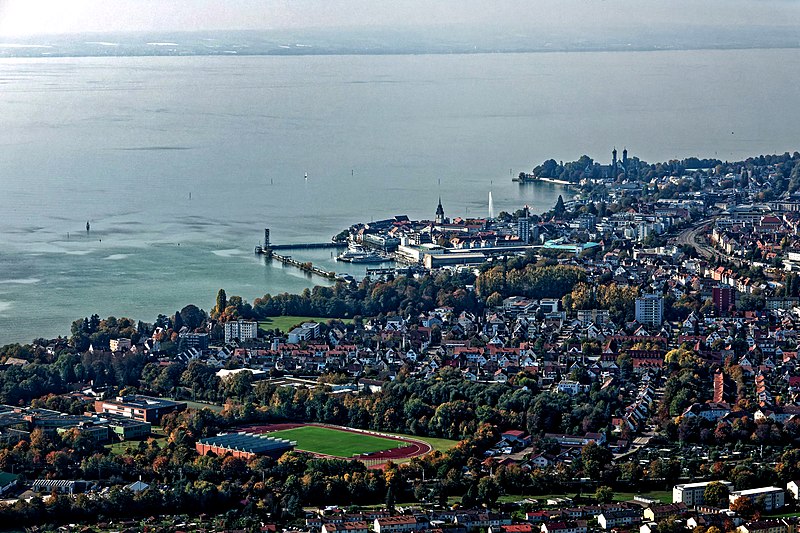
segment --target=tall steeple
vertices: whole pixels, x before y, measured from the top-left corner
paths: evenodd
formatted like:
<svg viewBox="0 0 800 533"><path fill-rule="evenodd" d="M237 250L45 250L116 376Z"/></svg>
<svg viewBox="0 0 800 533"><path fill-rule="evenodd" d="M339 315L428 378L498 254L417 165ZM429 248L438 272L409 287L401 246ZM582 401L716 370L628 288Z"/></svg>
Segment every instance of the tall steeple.
<svg viewBox="0 0 800 533"><path fill-rule="evenodd" d="M628 176L628 159L627 150L624 146L622 154L622 160L623 172L625 173L626 179Z"/></svg>
<svg viewBox="0 0 800 533"><path fill-rule="evenodd" d="M614 146L612 153L612 166L613 178L617 178L617 169L618 171L617 162L617 151L615 147Z"/></svg>
<svg viewBox="0 0 800 533"><path fill-rule="evenodd" d="M439 196L438 204L436 212L435 222L438 224L443 224L445 220L444 213L444 212L441 201L441 197Z"/></svg>

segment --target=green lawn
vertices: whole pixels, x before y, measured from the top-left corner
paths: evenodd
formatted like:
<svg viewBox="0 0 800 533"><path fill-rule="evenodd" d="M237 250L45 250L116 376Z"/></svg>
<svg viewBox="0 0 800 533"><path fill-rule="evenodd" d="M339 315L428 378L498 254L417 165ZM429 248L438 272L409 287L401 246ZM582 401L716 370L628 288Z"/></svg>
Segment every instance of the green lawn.
<svg viewBox="0 0 800 533"><path fill-rule="evenodd" d="M664 503L672 503L672 491L668 490L663 491L654 491L646 493L623 493L625 492L615 493L614 498L615 501L627 501L632 500L634 496L638 495L658 500Z"/></svg>
<svg viewBox="0 0 800 533"><path fill-rule="evenodd" d="M346 458L358 454L375 452L399 447L402 443L394 440L356 433L315 426L303 426L297 428L272 432L268 436L296 441L298 450Z"/></svg>
<svg viewBox="0 0 800 533"><path fill-rule="evenodd" d="M125 453L129 450L134 451L140 446L140 440L130 440L126 441L116 442L105 445L105 448L110 450L113 455L120 455ZM163 448L166 444L168 440L167 435L162 431L160 427L153 427L151 430L151 436L159 447ZM150 439L144 439L145 443Z"/></svg>
<svg viewBox="0 0 800 533"><path fill-rule="evenodd" d="M259 322L259 329L262 330L278 329L286 333L290 328L303 322L314 321L314 322L325 323L332 318L297 316L288 315L286 316L281 316L271 317ZM352 323L354 319L337 319L347 324Z"/></svg>
<svg viewBox="0 0 800 533"><path fill-rule="evenodd" d="M422 441L431 445L434 450L444 452L456 446L460 441L440 438L426 437L396 433L386 432L389 434L401 437Z"/></svg>
<svg viewBox="0 0 800 533"><path fill-rule="evenodd" d="M566 494L523 495L517 494L508 494L500 496L499 501L504 503L520 501L524 499L538 500L542 501L553 498L574 497L576 493L570 493ZM652 491L654 492L644 493L639 495L658 500L664 503L672 503L672 491ZM638 493L627 493L621 492L614 495L614 501L630 501ZM592 498L592 492L584 492L583 496L587 498ZM455 497L453 502L461 500L459 497Z"/></svg>

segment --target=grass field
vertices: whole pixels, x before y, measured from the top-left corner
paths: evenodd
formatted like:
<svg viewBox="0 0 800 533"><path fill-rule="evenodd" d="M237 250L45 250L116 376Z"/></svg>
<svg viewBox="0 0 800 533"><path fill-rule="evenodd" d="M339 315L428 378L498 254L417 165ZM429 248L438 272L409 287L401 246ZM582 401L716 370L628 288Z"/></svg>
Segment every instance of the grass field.
<svg viewBox="0 0 800 533"><path fill-rule="evenodd" d="M109 450L114 455L120 455L129 451L135 451L140 445L140 440L131 440L129 441L116 442L105 445L105 448ZM167 443L168 439L166 434L159 428L153 427L151 431L151 436L155 441L159 448L163 448ZM144 439L144 442L147 443L149 439Z"/></svg>
<svg viewBox="0 0 800 533"><path fill-rule="evenodd" d="M527 495L513 494L500 495L499 501L503 503L516 502L525 499L537 500L542 501L553 498L566 497L574 497L576 493L562 494ZM642 493L638 495L658 500L664 503L672 503L672 491L652 491L654 492ZM614 501L628 501L632 500L636 493L629 493L622 492L614 494ZM592 498L592 493L587 491L583 496L587 498ZM453 497L451 504L459 501L460 497Z"/></svg>
<svg viewBox="0 0 800 533"><path fill-rule="evenodd" d="M664 503L672 503L672 491L668 490L663 491L654 491L646 493L639 493L637 494L648 498L656 499ZM637 493L631 493L620 492L615 494L614 501L627 501L632 500Z"/></svg>
<svg viewBox="0 0 800 533"><path fill-rule="evenodd" d="M369 453L396 448L403 444L394 440L356 433L315 426L303 426L296 428L272 432L268 436L296 441L298 450L340 457L348 458L356 454Z"/></svg>
<svg viewBox="0 0 800 533"><path fill-rule="evenodd" d="M388 434L395 435L395 436L407 438L425 442L431 446L436 451L444 452L456 446L459 442L459 441L447 439L409 435L397 433L387 433Z"/></svg>
<svg viewBox="0 0 800 533"><path fill-rule="evenodd" d="M326 323L330 318L315 317L295 316L289 315L287 316L281 316L271 317L259 322L259 329L263 330L278 329L286 333L291 327L304 322L312 321L322 323ZM337 319L347 324L352 323L353 319Z"/></svg>

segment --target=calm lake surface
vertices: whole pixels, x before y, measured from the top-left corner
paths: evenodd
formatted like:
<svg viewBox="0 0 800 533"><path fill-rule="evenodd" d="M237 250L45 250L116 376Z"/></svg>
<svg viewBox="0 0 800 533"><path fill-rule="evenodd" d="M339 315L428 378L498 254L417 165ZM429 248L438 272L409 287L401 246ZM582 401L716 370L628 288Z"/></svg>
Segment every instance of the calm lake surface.
<svg viewBox="0 0 800 533"><path fill-rule="evenodd" d="M796 89L800 50L705 51L404 56L196 57L5 59L0 65L0 344L68 334L71 321L90 314L126 316L149 321L193 303L210 310L219 287L250 300L265 293L298 292L322 280L264 262L251 253L267 226L278 243L326 241L350 224L403 214L432 218L440 194L447 216L486 216L488 192L493 192L495 212L530 205L535 213L551 208L562 188L544 184L520 186L509 178L549 158L572 161L584 153L606 163L613 145L650 162L692 156L738 159L753 155L797 150L800 139L800 94ZM335 264L329 250L293 253L340 272L364 273L364 265Z"/></svg>

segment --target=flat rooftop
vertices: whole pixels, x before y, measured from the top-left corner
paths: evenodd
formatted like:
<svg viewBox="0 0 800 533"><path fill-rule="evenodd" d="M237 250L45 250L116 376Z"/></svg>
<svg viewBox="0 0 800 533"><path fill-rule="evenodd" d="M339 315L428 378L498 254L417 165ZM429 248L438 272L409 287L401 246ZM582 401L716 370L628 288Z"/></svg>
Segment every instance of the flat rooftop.
<svg viewBox="0 0 800 533"><path fill-rule="evenodd" d="M707 481L705 482L701 482L682 484L676 485L676 488L682 488L687 489L704 487L711 483L715 482L715 481ZM716 482L720 483L724 485L733 485L728 481L720 480Z"/></svg>
<svg viewBox="0 0 800 533"><path fill-rule="evenodd" d="M766 492L777 492L775 491L783 492L783 489L773 486L763 487L738 491L736 491L733 493L741 496L746 496L765 493Z"/></svg>
<svg viewBox="0 0 800 533"><path fill-rule="evenodd" d="M112 400L105 400L106 403L114 403L138 408L149 409L171 407L184 404L183 402L179 402L158 398L140 395L119 396Z"/></svg>
<svg viewBox="0 0 800 533"><path fill-rule="evenodd" d="M122 427L132 427L144 425L150 426L151 424L149 422L145 422L126 417L120 416L110 416L104 413L104 417L107 421L109 426Z"/></svg>
<svg viewBox="0 0 800 533"><path fill-rule="evenodd" d="M259 435L252 433L240 432L238 433L221 434L214 437L205 438L198 441L198 444L251 453L258 454L290 449L296 445L295 441L270 437L265 435Z"/></svg>

